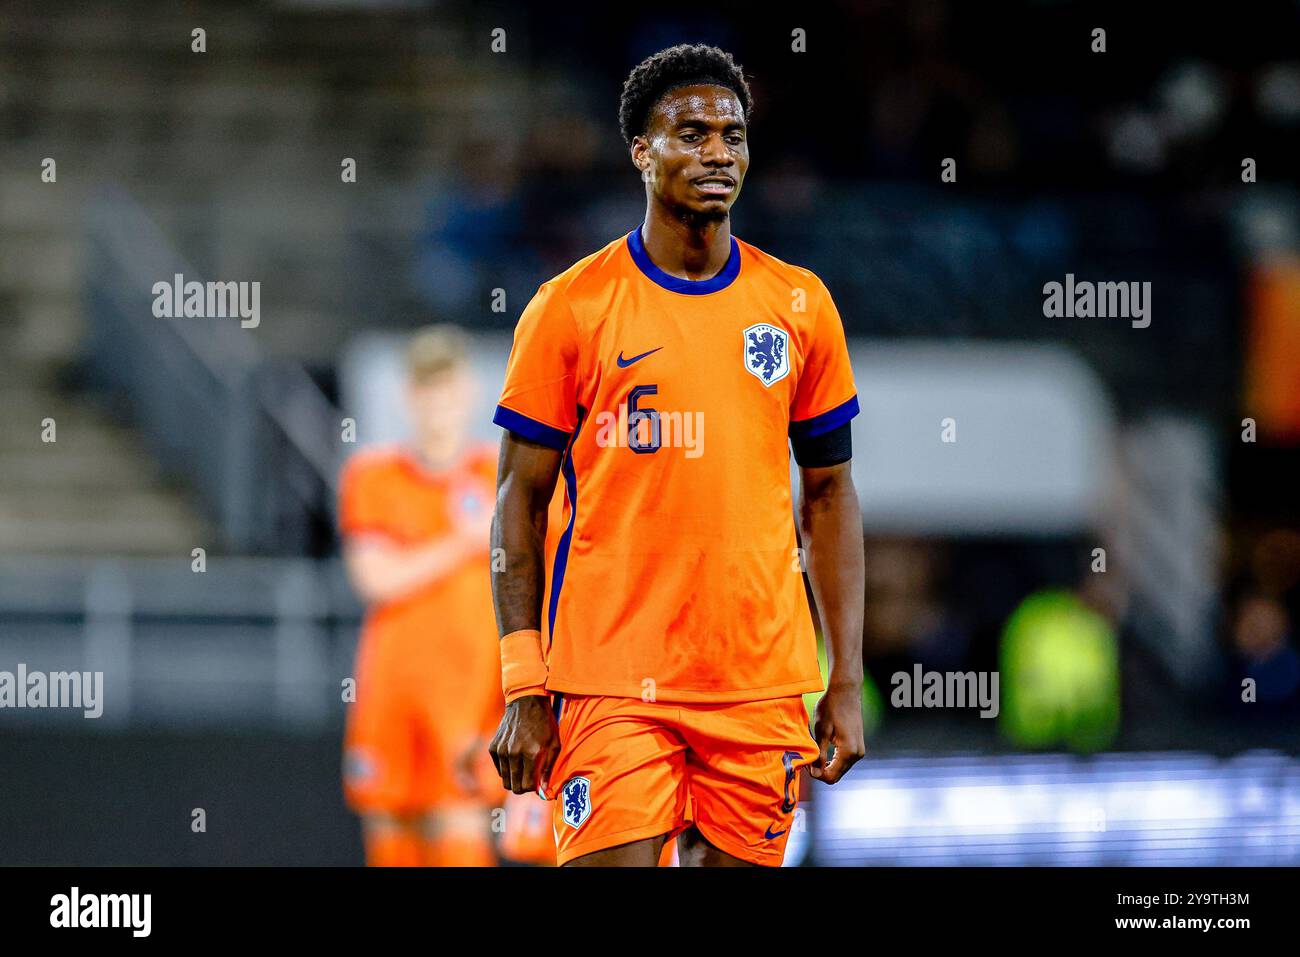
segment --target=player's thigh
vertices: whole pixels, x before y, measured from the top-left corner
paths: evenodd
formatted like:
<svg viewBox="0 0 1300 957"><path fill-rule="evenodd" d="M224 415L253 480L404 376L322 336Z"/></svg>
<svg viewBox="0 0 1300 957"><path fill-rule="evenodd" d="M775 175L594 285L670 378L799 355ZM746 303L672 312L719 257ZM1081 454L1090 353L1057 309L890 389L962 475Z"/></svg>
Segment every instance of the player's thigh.
<svg viewBox="0 0 1300 957"><path fill-rule="evenodd" d="M740 867L759 866L753 862L743 860L716 847L707 840L693 824L677 836L679 863L681 867Z"/></svg>
<svg viewBox="0 0 1300 957"><path fill-rule="evenodd" d="M685 791L684 743L667 718L675 710L631 699L565 695L559 709L560 752L545 785L544 795L552 802L559 865L600 852L611 852L595 860L617 862L632 856L650 855L647 866L653 866L665 837L684 827ZM633 851L614 853L614 849L649 842Z"/></svg>
<svg viewBox="0 0 1300 957"><path fill-rule="evenodd" d="M464 839L490 834L491 828L491 809L485 802L474 800L447 800L428 809L422 816L424 835L431 839L447 838Z"/></svg>
<svg viewBox="0 0 1300 957"><path fill-rule="evenodd" d="M425 813L409 811L389 811L376 809L364 811L360 816L364 835L369 836L387 836L391 835L415 838L423 838L427 826Z"/></svg>
<svg viewBox="0 0 1300 957"><path fill-rule="evenodd" d="M667 837L666 833L661 835L588 853L568 860L563 866L568 867L657 867Z"/></svg>
<svg viewBox="0 0 1300 957"><path fill-rule="evenodd" d="M809 731L807 714L800 696L708 708L684 709L688 730L687 775L694 826L710 847L749 863L771 866L781 865L790 829L795 827L800 769L815 760L818 751ZM697 848L696 858L715 859L706 848Z"/></svg>
<svg viewBox="0 0 1300 957"><path fill-rule="evenodd" d="M422 821L419 815L409 815L373 810L369 810L362 813L362 825L366 864L372 867L411 867L423 865L425 857L424 848L426 842L422 832Z"/></svg>

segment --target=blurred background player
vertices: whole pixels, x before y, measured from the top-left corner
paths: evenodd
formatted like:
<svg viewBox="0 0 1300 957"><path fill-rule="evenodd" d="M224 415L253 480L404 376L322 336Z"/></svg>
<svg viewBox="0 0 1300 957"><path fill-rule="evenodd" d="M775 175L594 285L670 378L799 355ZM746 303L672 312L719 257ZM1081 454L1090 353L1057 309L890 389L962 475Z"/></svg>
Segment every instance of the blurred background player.
<svg viewBox="0 0 1300 957"><path fill-rule="evenodd" d="M368 608L356 659L357 696L346 717L344 791L349 806L362 816L367 864L378 866L493 866L489 810L501 797L483 747L503 708L491 599L488 535L494 492L496 450L490 445L468 443L465 426L475 387L461 330L439 325L415 334L407 351L407 403L413 429L412 444L368 449L357 453L345 466L340 491L340 521L348 577Z"/></svg>

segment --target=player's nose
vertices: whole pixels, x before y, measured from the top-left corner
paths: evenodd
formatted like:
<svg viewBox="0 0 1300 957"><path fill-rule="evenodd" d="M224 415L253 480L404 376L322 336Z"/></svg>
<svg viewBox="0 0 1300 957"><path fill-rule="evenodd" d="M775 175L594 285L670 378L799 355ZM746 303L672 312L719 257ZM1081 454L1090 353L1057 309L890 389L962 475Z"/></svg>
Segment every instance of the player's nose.
<svg viewBox="0 0 1300 957"><path fill-rule="evenodd" d="M710 168L727 167L733 165L734 159L722 137L714 135L706 138L701 156L701 163Z"/></svg>

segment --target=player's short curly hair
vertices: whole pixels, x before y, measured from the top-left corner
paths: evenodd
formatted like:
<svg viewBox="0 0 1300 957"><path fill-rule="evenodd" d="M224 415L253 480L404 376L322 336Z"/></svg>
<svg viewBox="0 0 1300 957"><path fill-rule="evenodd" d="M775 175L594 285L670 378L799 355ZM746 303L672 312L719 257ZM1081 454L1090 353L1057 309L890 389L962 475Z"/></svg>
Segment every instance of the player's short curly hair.
<svg viewBox="0 0 1300 957"><path fill-rule="evenodd" d="M726 87L736 94L747 119L750 115L753 99L741 67L727 51L705 44L680 44L654 53L635 67L625 81L620 102L619 119L621 133L628 144L645 130L652 108L668 92L681 86L708 84Z"/></svg>

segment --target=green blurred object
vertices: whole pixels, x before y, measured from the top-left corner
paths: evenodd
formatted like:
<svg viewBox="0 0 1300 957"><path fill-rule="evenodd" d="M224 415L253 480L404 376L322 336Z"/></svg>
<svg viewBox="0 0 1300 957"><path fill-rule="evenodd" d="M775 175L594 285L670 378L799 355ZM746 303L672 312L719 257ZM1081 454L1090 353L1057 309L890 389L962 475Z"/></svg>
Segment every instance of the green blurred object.
<svg viewBox="0 0 1300 957"><path fill-rule="evenodd" d="M1037 749L1063 746L1076 753L1092 753L1111 745L1118 728L1120 710L1118 643L1111 623L1084 604L1073 592L1063 589L1049 589L1030 594L1007 621L1000 645L1001 731L1020 748Z"/></svg>
<svg viewBox="0 0 1300 957"><path fill-rule="evenodd" d="M882 717L883 705L881 696L869 674L864 674L862 701L862 711L864 734L864 739L870 739L878 729ZM818 635L818 658L823 684L827 681L829 673L828 659L823 641ZM803 697L811 723L816 704L824 692L806 692Z"/></svg>

